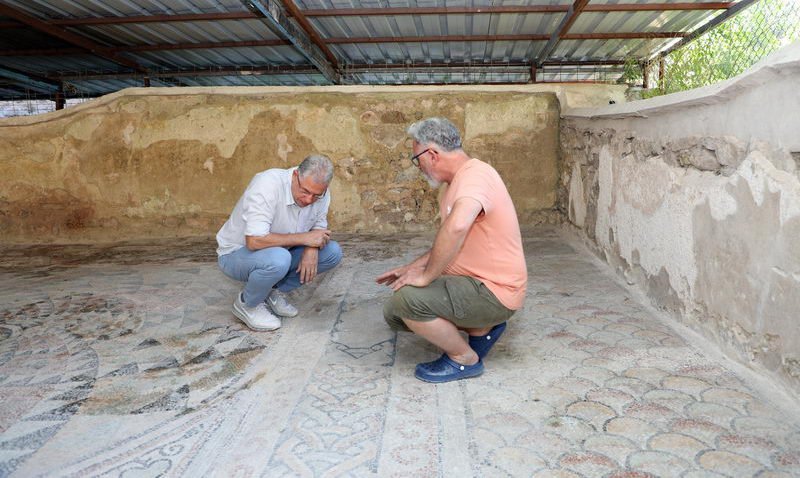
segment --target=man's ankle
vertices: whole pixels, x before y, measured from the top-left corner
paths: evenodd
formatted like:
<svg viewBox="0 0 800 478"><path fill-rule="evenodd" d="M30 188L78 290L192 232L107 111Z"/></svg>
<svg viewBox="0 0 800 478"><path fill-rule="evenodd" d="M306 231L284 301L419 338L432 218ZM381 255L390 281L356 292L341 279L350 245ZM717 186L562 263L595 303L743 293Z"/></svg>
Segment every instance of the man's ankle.
<svg viewBox="0 0 800 478"><path fill-rule="evenodd" d="M491 331L493 327L489 326L491 327L479 328L472 328L464 329L470 337L471 336L482 336L487 334Z"/></svg>
<svg viewBox="0 0 800 478"><path fill-rule="evenodd" d="M463 354L459 355L448 355L453 361L460 364L469 366L474 365L480 360L478 356L474 351L470 349L468 353Z"/></svg>

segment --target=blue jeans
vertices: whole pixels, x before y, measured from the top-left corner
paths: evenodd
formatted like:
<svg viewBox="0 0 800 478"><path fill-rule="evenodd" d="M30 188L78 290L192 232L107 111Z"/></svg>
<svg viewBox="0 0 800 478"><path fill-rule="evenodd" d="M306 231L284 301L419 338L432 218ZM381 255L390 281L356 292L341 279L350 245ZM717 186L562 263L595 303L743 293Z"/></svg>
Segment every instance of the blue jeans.
<svg viewBox="0 0 800 478"><path fill-rule="evenodd" d="M283 292L288 292L297 288L301 285L297 270L305 246L297 246L292 248L274 247L253 251L243 247L231 253L218 257L218 263L222 271L229 277L235 280L246 282L243 293L243 299L246 307L254 307L265 300L274 286ZM338 265L342 257L342 252L338 242L330 241L319 253L317 274L323 273Z"/></svg>

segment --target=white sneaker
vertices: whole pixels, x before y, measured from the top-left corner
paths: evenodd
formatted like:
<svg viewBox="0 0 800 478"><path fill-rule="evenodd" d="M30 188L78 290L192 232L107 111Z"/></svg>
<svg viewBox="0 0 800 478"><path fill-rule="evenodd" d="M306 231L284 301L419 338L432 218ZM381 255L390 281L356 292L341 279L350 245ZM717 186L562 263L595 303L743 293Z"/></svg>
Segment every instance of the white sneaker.
<svg viewBox="0 0 800 478"><path fill-rule="evenodd" d="M247 325L251 329L259 331L270 331L281 327L281 320L270 312L263 302L252 308L247 307L244 303L241 292L237 297L233 305L233 314Z"/></svg>
<svg viewBox="0 0 800 478"><path fill-rule="evenodd" d="M298 313L298 309L289 303L283 293L277 289L273 289L268 297L267 296L266 302L272 312L281 317L295 317Z"/></svg>

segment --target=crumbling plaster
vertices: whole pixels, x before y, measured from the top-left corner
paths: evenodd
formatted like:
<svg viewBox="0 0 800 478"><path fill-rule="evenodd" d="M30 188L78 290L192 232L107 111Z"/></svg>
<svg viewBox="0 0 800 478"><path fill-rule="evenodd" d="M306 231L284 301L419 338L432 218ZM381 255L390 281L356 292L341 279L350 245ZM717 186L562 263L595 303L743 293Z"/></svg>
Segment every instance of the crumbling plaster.
<svg viewBox="0 0 800 478"><path fill-rule="evenodd" d="M718 342L732 356L775 377L800 396L800 196L800 179L793 154L800 150L797 86L800 82L800 44L784 49L742 75L721 85L660 98L594 109L572 109L565 112L561 127L562 166L558 204L573 224L581 228L596 251L618 270L630 284L641 286L654 302L693 328Z"/></svg>
<svg viewBox="0 0 800 478"><path fill-rule="evenodd" d="M558 127L561 103L571 107L619 101L623 93L620 87L577 85L524 85L512 87L460 87L150 88L128 89L57 113L0 120L0 240L7 242L97 242L136 238L209 235L220 227L253 174L267 168L293 166L313 151L331 156L336 166L330 224L335 231L362 233L430 230L436 215L436 197L407 157L411 147L404 131L411 122L429 116L449 116L464 132L464 147L469 153L494 165L505 178L523 222L554 221L558 172Z"/></svg>

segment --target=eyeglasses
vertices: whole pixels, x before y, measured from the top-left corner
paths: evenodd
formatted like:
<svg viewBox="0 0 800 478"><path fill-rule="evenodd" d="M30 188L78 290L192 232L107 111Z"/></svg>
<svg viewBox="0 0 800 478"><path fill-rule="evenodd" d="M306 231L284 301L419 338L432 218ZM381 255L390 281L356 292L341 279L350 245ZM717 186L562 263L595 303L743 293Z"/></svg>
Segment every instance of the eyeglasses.
<svg viewBox="0 0 800 478"><path fill-rule="evenodd" d="M299 175L296 173L292 175L296 178L296 180L301 194L305 196L312 196L315 200L319 200L323 198L327 192L327 188L322 194L315 194L302 186L299 179Z"/></svg>
<svg viewBox="0 0 800 478"><path fill-rule="evenodd" d="M428 148L416 155L411 156L410 160L414 166L419 167L420 165L419 158L424 154L430 151L432 151Z"/></svg>

